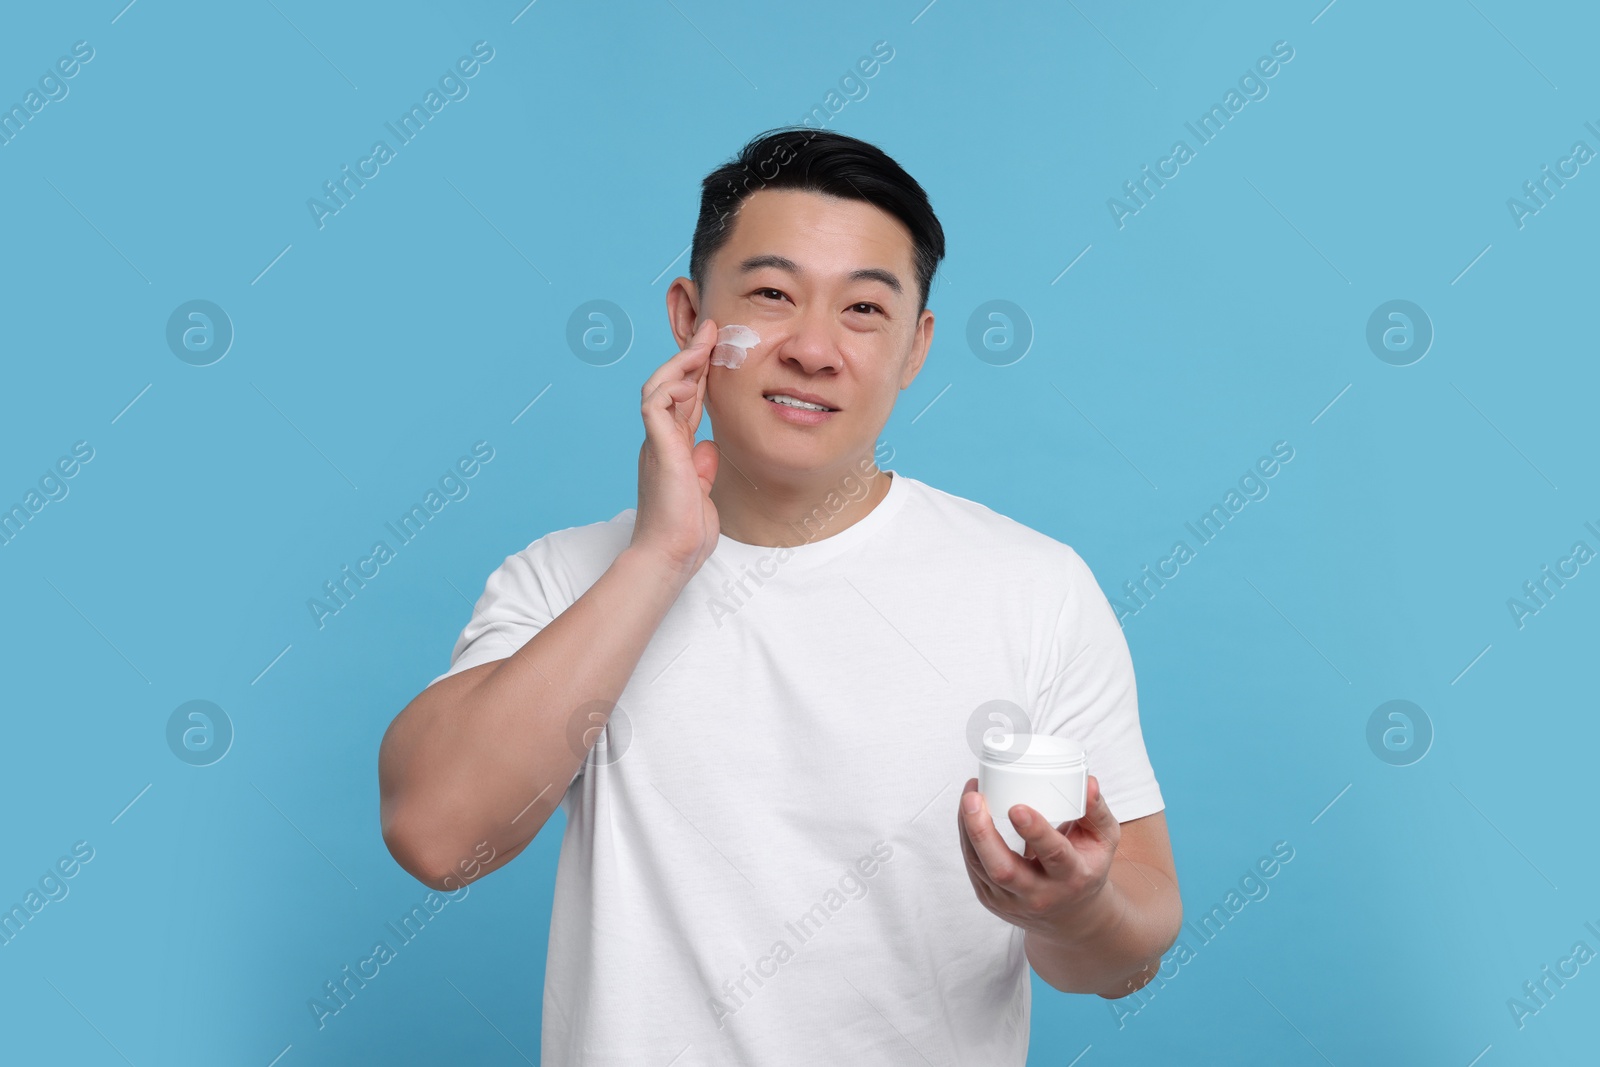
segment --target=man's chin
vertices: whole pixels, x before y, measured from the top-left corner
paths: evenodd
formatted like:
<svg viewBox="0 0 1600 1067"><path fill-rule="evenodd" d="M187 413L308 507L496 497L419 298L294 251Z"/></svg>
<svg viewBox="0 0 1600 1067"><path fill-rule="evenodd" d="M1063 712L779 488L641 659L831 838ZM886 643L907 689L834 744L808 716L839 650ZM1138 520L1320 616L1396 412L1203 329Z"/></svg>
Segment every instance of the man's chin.
<svg viewBox="0 0 1600 1067"><path fill-rule="evenodd" d="M719 447L724 453L724 458L758 485L768 482L787 483L800 483L823 472L845 467L854 467L849 458L849 449L836 441L796 434L770 433L759 434L754 440L742 440L733 446L719 439ZM873 456L871 443L860 446L859 455L866 457Z"/></svg>

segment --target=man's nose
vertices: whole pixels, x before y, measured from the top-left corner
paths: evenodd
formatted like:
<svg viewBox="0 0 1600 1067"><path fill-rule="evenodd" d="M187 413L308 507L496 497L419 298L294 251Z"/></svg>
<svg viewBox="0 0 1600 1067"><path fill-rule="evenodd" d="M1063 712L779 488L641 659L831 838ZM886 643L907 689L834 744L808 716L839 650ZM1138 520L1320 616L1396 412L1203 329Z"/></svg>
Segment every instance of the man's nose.
<svg viewBox="0 0 1600 1067"><path fill-rule="evenodd" d="M793 321L793 329L778 348L780 359L795 364L808 376L824 371L838 369L841 362L838 341L839 325L824 305L818 305L802 311Z"/></svg>

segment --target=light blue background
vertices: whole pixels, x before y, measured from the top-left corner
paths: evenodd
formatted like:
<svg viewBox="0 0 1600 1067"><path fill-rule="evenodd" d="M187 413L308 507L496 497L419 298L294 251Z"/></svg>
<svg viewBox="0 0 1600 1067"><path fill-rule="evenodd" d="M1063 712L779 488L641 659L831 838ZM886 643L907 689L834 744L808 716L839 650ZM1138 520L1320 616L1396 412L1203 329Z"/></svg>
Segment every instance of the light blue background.
<svg viewBox="0 0 1600 1067"><path fill-rule="evenodd" d="M701 177L761 129L800 121L880 39L895 56L828 125L878 143L925 185L949 235L932 355L884 431L894 469L989 506L1076 547L1113 597L1281 439L1295 459L1126 626L1189 919L1211 909L1278 840L1295 856L1229 923L1141 1007L1035 987L1030 1063L1543 1064L1594 1056L1600 966L1588 965L1519 1030L1506 1003L1600 924L1600 868L1593 843L1597 596L1588 566L1519 629L1506 602L1600 523L1594 452L1597 167L1587 167L1519 229L1506 202L1600 123L1593 13L1576 3L1267 4L809 4L786 9L710 2L351 5L102 1L8 11L0 43L0 104L16 103L76 40L96 55L0 153L4 383L0 503L9 508L79 439L95 456L0 554L6 753L0 904L14 903L78 840L96 855L0 954L4 1058L87 1064L534 1062L559 818L514 863L472 887L320 1031L306 1003L427 892L389 857L378 834L376 749L391 718L438 672L492 567L546 531L607 518L635 502L639 384L672 350L662 298L686 263ZM320 631L305 604L480 439L496 458ZM305 204L480 39L495 59L320 231ZM1295 58L1121 230L1106 205L1281 40ZM226 758L202 769L177 760L163 733L175 707L197 698L222 706L237 732ZM166 347L167 317L192 298L224 307L237 335L220 363L191 367ZM1367 317L1392 298L1419 303L1437 332L1425 359L1397 368L1367 348ZM594 298L622 306L637 336L624 359L596 368L567 348L567 316ZM1367 718L1392 698L1419 704L1436 734L1423 760L1392 767L1367 746ZM1035 336L1025 359L996 367L967 347L968 317L996 298L1020 306Z"/></svg>

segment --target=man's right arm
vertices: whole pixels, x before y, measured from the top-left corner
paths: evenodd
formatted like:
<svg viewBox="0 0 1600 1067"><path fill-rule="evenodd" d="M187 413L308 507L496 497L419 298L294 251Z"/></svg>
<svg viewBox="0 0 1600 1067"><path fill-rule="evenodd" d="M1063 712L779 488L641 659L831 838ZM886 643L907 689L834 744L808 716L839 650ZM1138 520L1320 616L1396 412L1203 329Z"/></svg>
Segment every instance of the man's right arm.
<svg viewBox="0 0 1600 1067"><path fill-rule="evenodd" d="M718 332L714 321L705 317L684 341L685 348L657 368L641 388L641 415L646 433L639 460L639 501L630 543L584 594L506 659L476 666L438 680L414 699L390 724L379 751L381 833L392 855L403 868L434 889L452 890L508 862L529 843L554 811L584 760L595 728L605 723L668 609L717 546L721 527L711 495L720 459L713 441L695 441L704 406L710 352ZM589 719L589 710L604 712L601 723Z"/></svg>
<svg viewBox="0 0 1600 1067"><path fill-rule="evenodd" d="M587 755L588 746L618 700L651 639L688 578L658 555L630 544L587 591L508 658L476 666L439 680L421 693L390 723L379 752L382 834L390 853L404 869L434 889L452 890L506 863L528 844L553 813Z"/></svg>

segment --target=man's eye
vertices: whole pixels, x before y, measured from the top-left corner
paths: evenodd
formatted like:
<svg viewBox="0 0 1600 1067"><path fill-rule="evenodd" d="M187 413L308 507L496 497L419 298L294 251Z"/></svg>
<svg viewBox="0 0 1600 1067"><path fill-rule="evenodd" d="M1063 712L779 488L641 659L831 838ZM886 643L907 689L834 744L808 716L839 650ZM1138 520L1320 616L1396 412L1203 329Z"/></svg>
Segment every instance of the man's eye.
<svg viewBox="0 0 1600 1067"><path fill-rule="evenodd" d="M853 310L867 309L869 311L875 311L882 315L882 310L873 304L863 302L851 306Z"/></svg>
<svg viewBox="0 0 1600 1067"><path fill-rule="evenodd" d="M774 298L782 299L784 295L781 291L771 288L763 288L756 290L756 295L772 294Z"/></svg>

